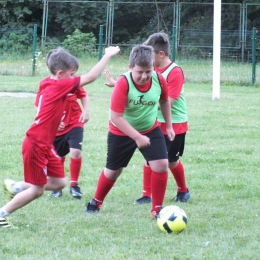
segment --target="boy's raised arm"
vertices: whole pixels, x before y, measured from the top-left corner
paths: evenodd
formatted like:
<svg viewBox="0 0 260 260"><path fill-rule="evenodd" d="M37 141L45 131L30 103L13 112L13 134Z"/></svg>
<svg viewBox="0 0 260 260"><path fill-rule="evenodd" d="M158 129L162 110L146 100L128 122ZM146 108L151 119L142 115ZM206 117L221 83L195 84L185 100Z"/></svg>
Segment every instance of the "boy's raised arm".
<svg viewBox="0 0 260 260"><path fill-rule="evenodd" d="M80 79L80 83L79 85L80 87L90 83L94 81L102 72L109 61L111 57L112 57L119 53L120 50L118 46L111 46L105 49L105 53L104 55L98 63L86 74L81 76Z"/></svg>

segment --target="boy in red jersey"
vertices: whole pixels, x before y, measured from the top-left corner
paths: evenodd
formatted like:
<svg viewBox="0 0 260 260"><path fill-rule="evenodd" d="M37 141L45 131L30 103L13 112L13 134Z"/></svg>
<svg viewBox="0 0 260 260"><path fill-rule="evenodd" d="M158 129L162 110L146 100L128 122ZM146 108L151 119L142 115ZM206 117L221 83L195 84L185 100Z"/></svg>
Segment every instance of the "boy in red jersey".
<svg viewBox="0 0 260 260"><path fill-rule="evenodd" d="M88 122L89 118L88 101L88 97L86 91L82 88L78 88L75 93L69 93L66 98L66 107L63 113L61 121L53 144L58 154L61 158L61 161L64 166L65 159L67 154L70 153L70 162L69 166L70 170L70 194L75 198L79 199L83 196L78 183L82 162L82 154L83 132L84 123ZM58 197L62 196L62 189L57 191L52 191L49 196ZM35 106L38 107L38 103L42 92L42 89L39 88L35 101ZM80 99L82 106L82 110L77 100Z"/></svg>
<svg viewBox="0 0 260 260"><path fill-rule="evenodd" d="M167 82L169 98L171 103L172 127L175 133L175 138L171 141L167 138L166 125L160 109L158 112L158 120L161 124L161 128L165 137L168 152L169 168L175 180L177 187L177 194L174 201L187 202L190 197L189 191L186 185L186 181L184 169L179 157L183 155L185 143L185 136L188 129L186 103L184 96L184 77L182 69L169 58L170 46L168 35L161 32L159 33L155 33L148 37L146 44L154 48L155 65L154 69L164 77ZM143 167L143 196L135 201L134 204L151 203L151 183L152 169L146 162Z"/></svg>
<svg viewBox="0 0 260 260"><path fill-rule="evenodd" d="M156 118L157 116L158 104L160 104L162 113L165 119L167 135L170 140L174 140L174 132L171 126L171 120L170 103L168 99L168 95L167 84L163 77L153 70L154 56L152 47L143 45L138 45L132 49L129 60L129 66L130 70L119 78L113 90L110 106L110 115L108 139L108 145L107 160L105 169L101 172L93 199L86 205L86 213L94 213L99 211L105 198L115 183L122 171L128 164L137 147L152 168L152 181L151 185L153 200L151 214L155 218L162 207L168 178L167 173L168 163L167 154L167 150L163 135L160 129Z"/></svg>
<svg viewBox="0 0 260 260"><path fill-rule="evenodd" d="M112 56L116 55L121 50L117 47L109 47L102 58L87 74L80 76L73 76L78 68L79 64L78 60L73 56L61 48L51 50L47 55L47 65L50 72L51 76L40 82L41 87L43 91L40 98L36 116L34 121L27 131L22 147L22 152L24 167L24 181L20 182L16 182L9 180L4 180L4 187L7 194L11 200L0 209L0 227L10 227L7 217L19 208L23 207L43 194L45 190L60 190L66 185L64 170L59 157L53 148L53 142L63 114L67 94L73 93L79 88L94 81L100 74Z"/></svg>

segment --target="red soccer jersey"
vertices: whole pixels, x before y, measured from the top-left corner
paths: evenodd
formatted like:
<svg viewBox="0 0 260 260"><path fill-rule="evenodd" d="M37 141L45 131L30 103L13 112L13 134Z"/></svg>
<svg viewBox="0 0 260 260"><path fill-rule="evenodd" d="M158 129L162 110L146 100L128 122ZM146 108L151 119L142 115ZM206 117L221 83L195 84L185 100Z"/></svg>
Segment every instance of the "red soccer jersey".
<svg viewBox="0 0 260 260"><path fill-rule="evenodd" d="M169 97L173 99L178 99L180 96L184 83L184 77L183 72L180 67L174 67L170 72L167 79L168 93ZM172 124L175 134L179 134L187 132L188 128L188 123L186 122L182 122L184 123L174 123ZM161 68L156 67L154 68L157 72L161 73L165 71L172 63L171 63L165 67ZM163 133L166 134L166 127L165 123L161 123L161 128Z"/></svg>
<svg viewBox="0 0 260 260"><path fill-rule="evenodd" d="M69 78L57 80L53 80L48 77L40 82L40 86L41 94L38 101L38 105L37 114L33 123L27 131L26 134L44 144L51 146L55 138L57 130L61 120L65 106L66 102L66 97L68 93L74 93L78 87L80 81L80 77Z"/></svg>
<svg viewBox="0 0 260 260"><path fill-rule="evenodd" d="M180 67L174 67L170 72L167 79L166 78L168 89L168 95L170 98L177 99L180 97L180 93L181 93L184 82L184 78L183 73ZM170 63L167 67L161 68L155 67L154 70L160 73L164 72L171 64Z"/></svg>
<svg viewBox="0 0 260 260"><path fill-rule="evenodd" d="M65 126L64 130L56 132L56 136L58 136L63 135L75 127L82 127L83 129L84 124L78 121L82 113L82 111L77 99L80 99L86 97L87 95L86 91L82 88L78 88L74 94L70 93L67 95L66 100L66 106L63 112L63 115L61 119L61 122L63 122Z"/></svg>
<svg viewBox="0 0 260 260"><path fill-rule="evenodd" d="M125 77L121 76L116 83L115 87L114 87L111 99L110 105L110 109L114 111L119 113L123 113L125 110L127 104L128 96L128 83ZM165 80L161 74L158 74L158 76L162 90L160 98L160 100L166 100L168 97L168 92L167 85ZM110 122L109 125L109 131L115 134L120 135L125 135L123 132L116 127ZM139 89L142 89L143 92L147 90L149 90L151 83L150 79L145 85L137 85L135 82L135 86ZM160 124L156 121L153 127L147 131L143 132L145 133L152 130L153 129Z"/></svg>

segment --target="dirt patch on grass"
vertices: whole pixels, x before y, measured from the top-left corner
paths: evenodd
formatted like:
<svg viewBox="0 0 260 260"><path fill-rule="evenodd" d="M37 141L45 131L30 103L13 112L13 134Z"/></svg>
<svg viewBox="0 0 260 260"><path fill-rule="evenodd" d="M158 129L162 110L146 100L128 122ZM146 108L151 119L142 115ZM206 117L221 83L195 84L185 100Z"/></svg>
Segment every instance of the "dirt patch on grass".
<svg viewBox="0 0 260 260"><path fill-rule="evenodd" d="M22 92L0 92L0 97L7 97L5 96L12 97L24 98L29 97L35 97L36 94L32 93Z"/></svg>

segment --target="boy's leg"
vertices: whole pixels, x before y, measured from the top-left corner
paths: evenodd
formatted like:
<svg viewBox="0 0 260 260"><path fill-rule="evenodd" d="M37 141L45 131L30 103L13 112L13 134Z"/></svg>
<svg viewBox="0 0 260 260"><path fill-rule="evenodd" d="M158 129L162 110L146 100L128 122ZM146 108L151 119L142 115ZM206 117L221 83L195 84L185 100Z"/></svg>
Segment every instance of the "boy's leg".
<svg viewBox="0 0 260 260"><path fill-rule="evenodd" d="M83 133L83 128L81 127L77 127L73 128L66 134L67 142L69 146L70 156L70 193L74 198L81 199L82 195L83 195L78 184L78 182L82 165L82 153Z"/></svg>
<svg viewBox="0 0 260 260"><path fill-rule="evenodd" d="M164 198L167 184L168 176L167 170L168 168L168 157L166 144L161 129L158 127L146 134L150 139L151 145L147 147L140 150L146 160L149 164L151 168L152 172L151 184L152 204L152 217L156 217L163 205Z"/></svg>
<svg viewBox="0 0 260 260"><path fill-rule="evenodd" d="M62 190L66 185L66 179L65 177L61 178L51 177L49 175L48 180L45 186L45 190Z"/></svg>
<svg viewBox="0 0 260 260"><path fill-rule="evenodd" d="M152 171L149 165L148 166L146 162L143 166L143 186L142 197L138 199L133 203L136 205L138 205L146 203L151 203L151 185Z"/></svg>
<svg viewBox="0 0 260 260"><path fill-rule="evenodd" d="M68 140L69 136L69 132L62 135L58 136L57 135L53 143L57 157L60 157L60 163L64 169L64 163L66 159L66 156L70 151ZM49 195L49 196L57 198L62 196L62 189L58 190L52 190L52 191ZM65 172L64 173L65 175Z"/></svg>
<svg viewBox="0 0 260 260"><path fill-rule="evenodd" d="M98 181L95 193L93 198L86 206L86 211L84 212L91 214L99 211L105 198L114 185L118 177L121 173L122 172L122 168L118 170L110 170L106 168L101 172L101 173Z"/></svg>
<svg viewBox="0 0 260 260"><path fill-rule="evenodd" d="M52 190L52 191L49 195L49 196L57 198L62 196L62 189L58 190ZM64 163L66 159L66 156L64 156L60 158L60 162L61 162L63 169L64 167Z"/></svg>
<svg viewBox="0 0 260 260"><path fill-rule="evenodd" d="M109 132L108 135L108 146L106 166L102 172L99 178L95 194L93 198L86 206L85 212L91 214L99 211L104 200L108 193L116 182L116 180L122 172L123 168L127 166L137 146L135 142L130 137L126 136L118 136Z"/></svg>
<svg viewBox="0 0 260 260"><path fill-rule="evenodd" d="M21 208L42 195L44 191L44 186L42 186L30 185L30 187L16 194L12 200L5 205L0 209L0 217L5 217L9 215L18 209Z"/></svg>
<svg viewBox="0 0 260 260"><path fill-rule="evenodd" d="M45 185L45 190L58 191L62 190L66 185L66 180L64 168L63 164L61 162L60 158L57 154L55 150L53 150L51 155L50 155L48 159L47 170L47 181Z"/></svg>
<svg viewBox="0 0 260 260"><path fill-rule="evenodd" d="M183 155L185 142L185 133L181 134L176 135L174 140L173 141L169 141L166 136L165 139L167 144L168 152L169 164L169 168L175 180L177 187L177 194L174 201L187 202L190 197L190 194L188 189L186 185L186 181L184 168L182 164L179 159L179 157Z"/></svg>
<svg viewBox="0 0 260 260"><path fill-rule="evenodd" d="M70 152L70 176L70 192L73 197L79 199L81 199L82 195L83 195L78 184L79 177L81 169L82 163L81 150L77 149L72 149L71 147Z"/></svg>
<svg viewBox="0 0 260 260"><path fill-rule="evenodd" d="M3 187L4 185L4 191L6 195L7 201L7 202L11 201L16 194L30 187L30 184L23 181L19 182L15 182L15 181L9 179L5 179L4 182Z"/></svg>
<svg viewBox="0 0 260 260"><path fill-rule="evenodd" d="M151 166L152 172L151 184L152 198L152 217L156 217L159 212L163 206L163 203L165 195L167 185L168 177L167 167L168 165L168 159L163 159L159 160L153 161L148 161ZM161 165L161 167L157 166Z"/></svg>

